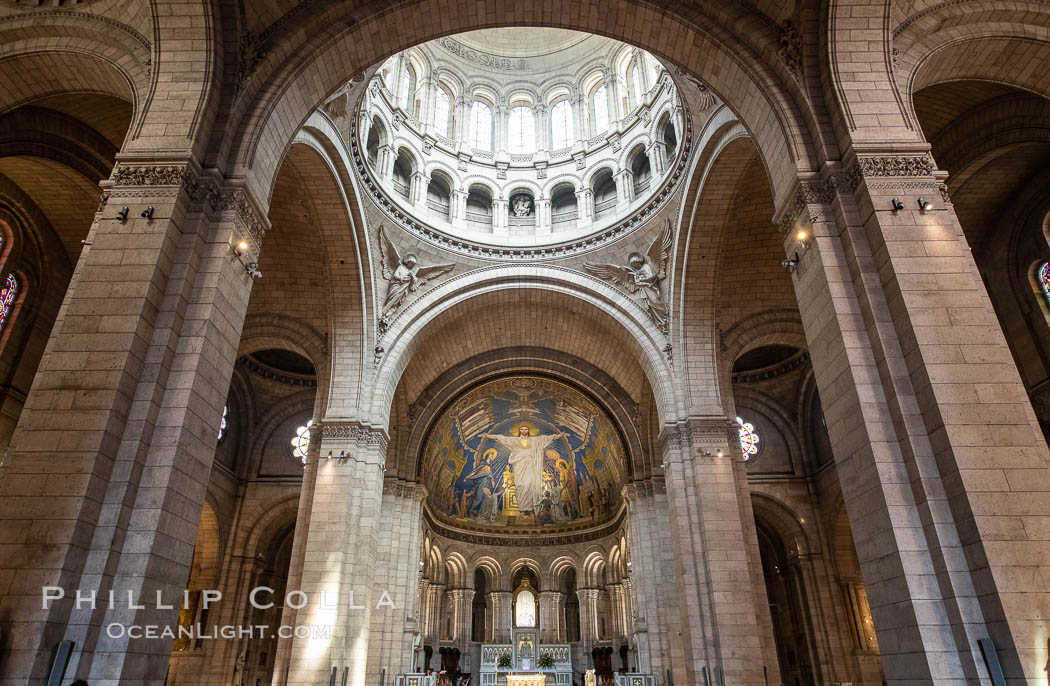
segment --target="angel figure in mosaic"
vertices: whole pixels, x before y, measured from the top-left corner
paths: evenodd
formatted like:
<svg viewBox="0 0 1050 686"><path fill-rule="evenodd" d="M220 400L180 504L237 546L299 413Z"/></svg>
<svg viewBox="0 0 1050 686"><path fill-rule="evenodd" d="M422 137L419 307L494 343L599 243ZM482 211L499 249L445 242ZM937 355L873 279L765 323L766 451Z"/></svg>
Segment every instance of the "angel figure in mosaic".
<svg viewBox="0 0 1050 686"><path fill-rule="evenodd" d="M668 309L664 302L661 290L661 282L667 277L667 266L670 259L673 239L673 221L668 218L663 232L653 242L645 255L633 251L627 258L628 265L585 263L584 268L587 272L611 283L644 300L649 314L662 332L667 333L669 321Z"/></svg>
<svg viewBox="0 0 1050 686"><path fill-rule="evenodd" d="M382 226L378 232L382 250L383 276L388 280L389 284L381 315L381 322L384 328L389 324L390 317L404 302L410 292L415 292L429 281L454 270L454 264L443 264L421 267L415 254L409 252L402 257L397 249L387 236Z"/></svg>

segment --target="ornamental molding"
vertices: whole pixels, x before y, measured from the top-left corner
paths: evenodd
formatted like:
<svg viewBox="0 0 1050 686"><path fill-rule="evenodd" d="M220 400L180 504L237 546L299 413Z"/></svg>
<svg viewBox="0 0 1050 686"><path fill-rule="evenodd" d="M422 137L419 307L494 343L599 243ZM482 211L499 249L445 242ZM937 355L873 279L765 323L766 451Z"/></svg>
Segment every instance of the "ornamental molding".
<svg viewBox="0 0 1050 686"><path fill-rule="evenodd" d="M266 223L260 218L248 193L242 189L232 189L220 190L216 185L207 190L207 200L209 211L213 218L224 219L234 219L243 225L257 244L261 244L266 232Z"/></svg>
<svg viewBox="0 0 1050 686"><path fill-rule="evenodd" d="M511 58L503 57L470 48L450 37L439 38L439 44L447 50L460 58L486 68L501 71L525 71L527 67L526 60L521 58Z"/></svg>
<svg viewBox="0 0 1050 686"><path fill-rule="evenodd" d="M377 447L385 451L388 444L388 438L385 431L356 422L334 423L326 422L321 425L321 440L344 440L351 441L362 447Z"/></svg>
<svg viewBox="0 0 1050 686"><path fill-rule="evenodd" d="M804 69L802 37L795 22L791 19L787 19L778 27L779 43L777 54L795 79L801 81L804 75Z"/></svg>
<svg viewBox="0 0 1050 686"><path fill-rule="evenodd" d="M426 488L420 484L396 479L385 479L383 483L383 494L414 500L421 502L425 497L427 493Z"/></svg>
<svg viewBox="0 0 1050 686"><path fill-rule="evenodd" d="M644 226L668 204L687 174L693 143L693 127L690 117L683 117L685 127L674 170L666 175L661 186L648 201L629 216L605 229L566 243L535 247L521 246L507 247L484 245L446 233L414 218L402 209L381 187L367 167L366 157L360 147L356 117L352 124L349 138L351 158L358 178L367 190L373 202L387 217L391 223L438 248L481 260L522 261L557 260L592 252Z"/></svg>
<svg viewBox="0 0 1050 686"><path fill-rule="evenodd" d="M128 187L145 187L166 186L183 187L195 190L198 182L197 175L188 164L174 165L127 165L118 163L111 176L112 186L117 188Z"/></svg>
<svg viewBox="0 0 1050 686"><path fill-rule="evenodd" d="M627 508L622 505L617 515L609 522L599 527L579 531L554 534L546 532L540 527L524 530L517 530L513 535L503 535L478 532L447 526L434 517L428 506L424 505L423 510L424 520L431 530L441 536L454 540L486 546L519 546L526 542L534 546L561 546L572 545L608 537L619 531L626 517Z"/></svg>
<svg viewBox="0 0 1050 686"><path fill-rule="evenodd" d="M782 376L805 366L809 361L810 357L808 351L802 351L798 354L794 355L781 363L750 372L739 372L731 374L733 383L755 383Z"/></svg>
<svg viewBox="0 0 1050 686"><path fill-rule="evenodd" d="M919 155L860 156L858 156L856 166L863 178L884 177L911 177L932 176L934 169L933 158L929 154Z"/></svg>

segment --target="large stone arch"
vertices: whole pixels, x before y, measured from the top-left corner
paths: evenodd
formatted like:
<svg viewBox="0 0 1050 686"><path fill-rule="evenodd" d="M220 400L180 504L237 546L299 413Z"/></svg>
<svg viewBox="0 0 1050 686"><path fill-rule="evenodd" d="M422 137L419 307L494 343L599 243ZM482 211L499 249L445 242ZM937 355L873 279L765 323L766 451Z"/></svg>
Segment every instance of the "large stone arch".
<svg viewBox="0 0 1050 686"><path fill-rule="evenodd" d="M470 314L459 332L455 355L464 359L489 348L486 342L473 343L470 330L483 324L476 315L478 309L487 308L504 313L527 308L534 326L521 329L521 344L531 345L542 320L542 307L553 307L563 315L580 317L575 326L552 332L544 339L550 348L591 359L596 365L611 370L624 369L618 353L632 359L654 396L661 421L672 421L677 415L680 405L660 337L637 302L591 278L553 267L531 267L527 271L510 265L474 271L448 280L411 305L394 320L392 329L382 343L383 353L377 365L370 415L378 425L388 424L392 399L399 381L413 359L425 348L435 352L441 341L431 339L447 324ZM595 331L607 332L614 338L600 342L593 336L589 339L591 347L584 355L578 321L587 321L595 326ZM498 323L510 327L516 323L512 316ZM637 384L620 382L629 389Z"/></svg>
<svg viewBox="0 0 1050 686"><path fill-rule="evenodd" d="M641 47L706 81L739 115L756 138L778 199L790 195L798 167L815 170L822 152L815 152L813 141L821 135L813 117L798 103L805 100L785 66L775 57L778 34L757 11L740 2L705 3L694 8L690 16L680 16L629 0L621 0L600 12L548 2L504 8L499 0L488 0L481 6L454 5L442 10L440 21L427 21L419 3L405 3L382 11L357 9L333 2L318 11L287 14L282 25L284 42L270 50L247 84L247 96L231 115L232 135L224 151L231 172L248 177L250 185L259 196L265 196L272 182L272 168L296 130L323 99L351 78L364 78L364 71L394 52L448 33L502 26L552 26L551 17L558 16L558 27L605 35ZM605 20L609 13L620 18L614 25Z"/></svg>

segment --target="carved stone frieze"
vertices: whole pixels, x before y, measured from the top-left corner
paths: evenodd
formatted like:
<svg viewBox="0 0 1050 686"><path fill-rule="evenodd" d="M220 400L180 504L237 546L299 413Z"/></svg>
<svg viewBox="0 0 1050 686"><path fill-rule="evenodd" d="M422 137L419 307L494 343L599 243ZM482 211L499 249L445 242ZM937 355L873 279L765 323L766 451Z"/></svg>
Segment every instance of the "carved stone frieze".
<svg viewBox="0 0 1050 686"><path fill-rule="evenodd" d="M195 186L197 182L196 173L187 165L126 165L118 163L111 177L112 183L114 187Z"/></svg>
<svg viewBox="0 0 1050 686"><path fill-rule="evenodd" d="M218 217L224 214L231 215L243 224L253 239L260 244L265 235L265 223L259 218L247 193L242 189L234 189L220 190L216 188L212 188L208 195L208 208L211 215Z"/></svg>
<svg viewBox="0 0 1050 686"><path fill-rule="evenodd" d="M859 156L857 162L857 166L864 177L912 177L931 176L934 170L933 158L927 154L921 155Z"/></svg>
<svg viewBox="0 0 1050 686"><path fill-rule="evenodd" d="M388 444L387 434L382 430L355 422L341 422L337 423L325 422L321 427L321 440L344 440L353 442L359 446L377 447L385 451Z"/></svg>
<svg viewBox="0 0 1050 686"><path fill-rule="evenodd" d="M383 485L383 495L392 495L397 497L421 501L425 498L426 490L422 485L412 482L389 478L384 480Z"/></svg>

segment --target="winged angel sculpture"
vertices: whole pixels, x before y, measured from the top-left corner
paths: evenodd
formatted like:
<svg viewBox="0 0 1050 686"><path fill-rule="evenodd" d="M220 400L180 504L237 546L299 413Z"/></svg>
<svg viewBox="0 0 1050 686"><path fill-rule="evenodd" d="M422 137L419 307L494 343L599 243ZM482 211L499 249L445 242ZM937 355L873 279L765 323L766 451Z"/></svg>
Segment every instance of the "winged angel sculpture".
<svg viewBox="0 0 1050 686"><path fill-rule="evenodd" d="M389 284L380 319L381 325L384 329L389 325L390 317L404 302L410 292L414 292L431 280L452 271L455 264L444 264L422 267L418 266L418 257L413 253L407 253L402 257L394 245L387 236L384 228L380 227L379 234L382 252L382 274Z"/></svg>
<svg viewBox="0 0 1050 686"><path fill-rule="evenodd" d="M664 231L651 245L645 255L633 251L628 257L628 265L585 263L584 268L587 272L611 283L644 300L650 315L662 333L667 333L669 324L668 309L664 302L661 290L661 283L667 274L667 265L670 258L673 234L673 223L668 218Z"/></svg>

